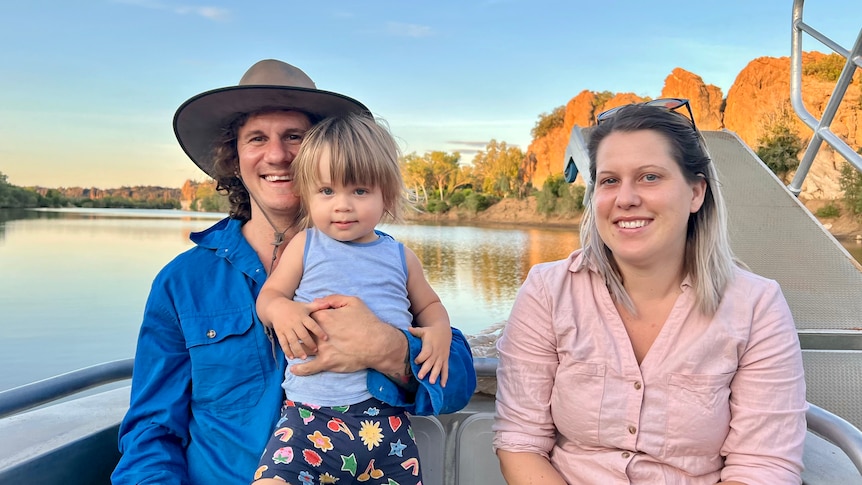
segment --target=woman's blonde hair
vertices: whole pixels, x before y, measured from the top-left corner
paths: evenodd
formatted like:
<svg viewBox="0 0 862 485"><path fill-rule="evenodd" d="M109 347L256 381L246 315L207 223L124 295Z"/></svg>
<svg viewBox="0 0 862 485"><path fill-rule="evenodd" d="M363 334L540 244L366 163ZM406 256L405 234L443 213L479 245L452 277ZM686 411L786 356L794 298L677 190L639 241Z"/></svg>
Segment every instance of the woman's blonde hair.
<svg viewBox="0 0 862 485"><path fill-rule="evenodd" d="M684 271L691 278L699 308L705 315L713 315L720 303L726 286L733 278L737 263L730 247L727 229L726 207L721 192L715 166L708 152L702 137L687 118L666 108L636 104L622 108L614 115L591 130L588 145L591 181L596 179L596 155L600 144L610 133L651 130L663 136L668 142L671 157L676 161L688 183L706 180L706 190L703 203L698 211L689 215L684 258ZM611 251L601 238L596 225L595 205L593 201L594 192L591 185L588 189L588 202L581 224L580 235L585 264L592 264L604 279L612 296L630 312L635 313L635 308L623 285L622 278Z"/></svg>
<svg viewBox="0 0 862 485"><path fill-rule="evenodd" d="M381 191L385 210L384 219L393 222L401 222L404 211L408 204L407 192L400 172L398 146L389 131L371 116L359 114L350 114L343 116L326 118L311 129L305 136L293 164L294 168L294 184L302 201L301 215L308 224L309 216L304 204L320 181L319 162L323 154L328 153L332 183L373 187Z"/></svg>

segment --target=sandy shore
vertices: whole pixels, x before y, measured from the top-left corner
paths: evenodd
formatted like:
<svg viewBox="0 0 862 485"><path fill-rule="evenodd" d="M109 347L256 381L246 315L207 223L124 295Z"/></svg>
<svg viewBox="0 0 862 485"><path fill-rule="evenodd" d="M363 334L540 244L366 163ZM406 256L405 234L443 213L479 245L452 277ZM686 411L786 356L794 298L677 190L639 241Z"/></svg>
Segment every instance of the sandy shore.
<svg viewBox="0 0 862 485"><path fill-rule="evenodd" d="M512 224L530 226L545 226L570 227L577 228L580 222L580 215L573 217L543 216L537 212L535 196L523 200L505 199L486 210L475 214L468 211L460 211L454 210L444 214L408 213L408 220L435 222L443 224L456 224L460 223L481 225L488 224ZM862 237L862 218L857 218L845 213L836 218L819 218L820 222L837 238L852 238L858 236ZM821 201L810 201L805 204L812 212L826 204Z"/></svg>

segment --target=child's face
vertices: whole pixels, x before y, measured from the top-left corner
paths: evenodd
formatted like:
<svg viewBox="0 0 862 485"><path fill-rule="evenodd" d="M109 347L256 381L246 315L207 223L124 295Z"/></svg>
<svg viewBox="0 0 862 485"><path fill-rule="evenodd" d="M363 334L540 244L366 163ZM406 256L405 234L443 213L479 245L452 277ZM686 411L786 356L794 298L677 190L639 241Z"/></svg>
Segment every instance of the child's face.
<svg viewBox="0 0 862 485"><path fill-rule="evenodd" d="M346 186L333 182L330 173L329 153L325 152L319 162L320 179L317 186L312 188L306 204L314 226L330 237L339 241L364 243L376 240L375 227L383 217L385 208L382 194L379 188L352 185Z"/></svg>

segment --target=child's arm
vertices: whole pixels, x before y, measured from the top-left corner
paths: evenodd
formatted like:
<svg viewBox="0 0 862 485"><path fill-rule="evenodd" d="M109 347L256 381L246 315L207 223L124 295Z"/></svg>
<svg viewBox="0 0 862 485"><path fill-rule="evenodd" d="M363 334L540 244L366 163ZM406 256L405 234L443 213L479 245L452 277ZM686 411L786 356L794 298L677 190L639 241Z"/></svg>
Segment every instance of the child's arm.
<svg viewBox="0 0 862 485"><path fill-rule="evenodd" d="M439 297L426 279L420 261L413 251L405 246L404 250L408 273L407 287L409 299L411 303L410 310L414 317L414 321L419 328L411 328L410 331L413 335L422 339L422 349L415 360L415 364L423 364L416 377L421 380L430 373L429 382L434 384L439 375L444 388L448 379L448 363L452 334L448 314Z"/></svg>
<svg viewBox="0 0 862 485"><path fill-rule="evenodd" d="M310 316L310 312L306 304L292 301L301 278L303 270L303 259L306 236L304 230L291 239L281 256L278 264L263 286L256 302L256 307L258 315L264 325L272 327L287 358L307 358L308 353L306 349L316 352L317 346L311 333L322 339L326 338L325 332Z"/></svg>

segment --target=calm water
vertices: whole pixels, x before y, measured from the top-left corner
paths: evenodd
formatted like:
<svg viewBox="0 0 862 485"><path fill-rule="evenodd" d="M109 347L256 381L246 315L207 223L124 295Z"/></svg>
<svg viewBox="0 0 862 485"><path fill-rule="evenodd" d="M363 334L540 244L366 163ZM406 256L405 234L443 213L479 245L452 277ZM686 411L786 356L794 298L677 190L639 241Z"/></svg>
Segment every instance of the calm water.
<svg viewBox="0 0 862 485"><path fill-rule="evenodd" d="M0 211L0 390L105 361L132 357L143 307L153 276L175 255L191 247L188 234L208 227L221 216L177 211L95 209L91 210L38 211ZM518 288L532 264L563 258L580 244L573 230L551 229L512 229L418 225L390 225L381 227L413 249L423 263L427 276L449 311L453 323L469 335L506 319ZM862 260L862 244L849 240L843 244L858 260Z"/></svg>
<svg viewBox="0 0 862 485"><path fill-rule="evenodd" d="M165 263L192 245L188 240L189 233L209 227L220 216L172 211L98 209L51 211L0 211L0 390L105 361L132 357L142 311L152 279ZM470 334L506 319L519 285L533 263L563 258L579 244L574 231L497 229L468 227L413 225L389 225L380 227L411 247L421 259L428 277L448 309L453 324Z"/></svg>

